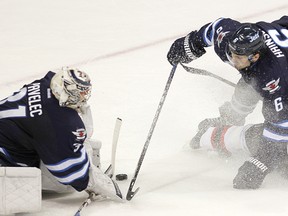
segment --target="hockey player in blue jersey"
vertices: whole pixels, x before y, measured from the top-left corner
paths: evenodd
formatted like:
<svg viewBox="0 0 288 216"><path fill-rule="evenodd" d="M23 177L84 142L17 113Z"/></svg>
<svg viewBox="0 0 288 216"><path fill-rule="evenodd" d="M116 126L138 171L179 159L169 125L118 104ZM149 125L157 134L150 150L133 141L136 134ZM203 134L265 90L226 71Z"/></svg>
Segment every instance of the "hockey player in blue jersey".
<svg viewBox="0 0 288 216"><path fill-rule="evenodd" d="M87 142L89 142L88 138L91 137L91 129L89 125L85 125L86 114L91 112L87 103L91 93L92 85L89 76L84 72L73 68L65 67L56 73L50 71L43 78L23 86L19 91L8 97L0 101L0 166L11 167L40 167L40 162L48 170L51 176L63 185L71 186L78 191L83 191L92 192L105 197L116 200L122 200L122 196L117 184L100 170L92 161Z"/></svg>
<svg viewBox="0 0 288 216"><path fill-rule="evenodd" d="M237 84L231 101L225 103L219 108L220 118L212 119L206 121L207 124L234 125L244 125L245 117L253 111L258 101L262 99L263 103L262 112L265 120L263 125L263 129L259 130L260 139L259 148L252 154L250 159L243 164L239 169L237 174L233 181L233 187L239 189L255 189L260 187L266 175L278 166L287 156L288 132L288 79L287 75L288 71L288 16L284 16L272 22L242 23L232 19L226 18L220 18L213 22L206 24L197 31L193 31L186 36L178 39L172 44L167 56L169 62L173 65L180 63L189 63L203 55L206 47L214 46L214 50L223 62L228 63L240 72L241 78ZM191 140L194 141L201 136L201 131Z"/></svg>

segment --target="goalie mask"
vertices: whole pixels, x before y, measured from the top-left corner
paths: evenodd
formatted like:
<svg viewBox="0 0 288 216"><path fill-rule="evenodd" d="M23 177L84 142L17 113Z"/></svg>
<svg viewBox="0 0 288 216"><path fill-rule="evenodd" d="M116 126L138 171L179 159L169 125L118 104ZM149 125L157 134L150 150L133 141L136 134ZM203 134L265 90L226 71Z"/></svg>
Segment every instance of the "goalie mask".
<svg viewBox="0 0 288 216"><path fill-rule="evenodd" d="M91 94L91 87L92 89L91 81L89 77L86 73L75 68L64 67L61 71L55 74L51 81L51 89L56 98L59 100L59 105L63 107L69 107L74 109L78 109L82 107L82 106L86 104Z"/></svg>

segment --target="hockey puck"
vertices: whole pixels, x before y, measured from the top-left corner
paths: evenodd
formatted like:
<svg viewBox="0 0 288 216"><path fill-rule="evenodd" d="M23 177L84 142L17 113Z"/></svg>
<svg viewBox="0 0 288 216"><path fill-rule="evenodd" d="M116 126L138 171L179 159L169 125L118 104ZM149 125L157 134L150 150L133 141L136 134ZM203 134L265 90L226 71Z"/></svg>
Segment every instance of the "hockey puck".
<svg viewBox="0 0 288 216"><path fill-rule="evenodd" d="M116 176L116 180L119 181L127 180L128 177L127 174L117 174Z"/></svg>

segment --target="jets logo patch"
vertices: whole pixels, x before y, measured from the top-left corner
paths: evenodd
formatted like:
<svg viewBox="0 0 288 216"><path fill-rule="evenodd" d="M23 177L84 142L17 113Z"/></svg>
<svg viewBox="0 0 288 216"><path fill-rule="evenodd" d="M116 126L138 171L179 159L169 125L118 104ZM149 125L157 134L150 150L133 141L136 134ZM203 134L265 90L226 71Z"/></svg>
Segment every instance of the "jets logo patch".
<svg viewBox="0 0 288 216"><path fill-rule="evenodd" d="M84 140L86 137L87 132L85 132L87 131L83 128L79 129L75 130L77 131L72 131L72 132L76 137L77 140Z"/></svg>
<svg viewBox="0 0 288 216"><path fill-rule="evenodd" d="M263 88L262 89L266 91L269 91L270 94L273 94L274 93L282 87L279 86L280 78L276 79L278 80L273 80L267 83L265 87Z"/></svg>
<svg viewBox="0 0 288 216"><path fill-rule="evenodd" d="M223 39L226 35L227 33L228 35L229 31L225 32L220 32L216 40L217 42L218 47L220 47L220 45L223 40Z"/></svg>

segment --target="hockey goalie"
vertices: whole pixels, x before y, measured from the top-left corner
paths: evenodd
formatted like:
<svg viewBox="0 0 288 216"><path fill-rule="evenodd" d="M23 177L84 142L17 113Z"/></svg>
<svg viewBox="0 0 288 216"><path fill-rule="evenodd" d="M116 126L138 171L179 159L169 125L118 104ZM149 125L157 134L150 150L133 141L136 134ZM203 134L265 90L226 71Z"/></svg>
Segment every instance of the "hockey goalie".
<svg viewBox="0 0 288 216"><path fill-rule="evenodd" d="M91 94L92 85L88 74L75 68L64 67L56 73L50 71L42 78L23 86L19 91L0 101L0 214L8 214L37 211L41 210L41 194L42 190L61 193L76 191L84 191L117 201L122 201L122 196L117 184L108 176L100 170L99 151L102 143L91 139L93 128L91 110L87 102Z"/></svg>

